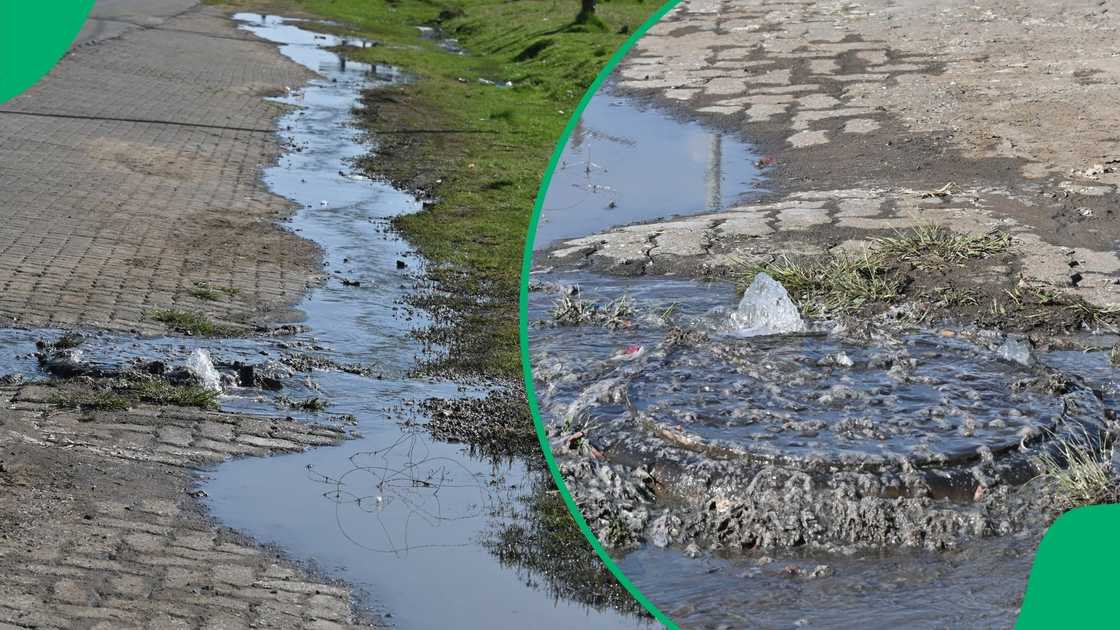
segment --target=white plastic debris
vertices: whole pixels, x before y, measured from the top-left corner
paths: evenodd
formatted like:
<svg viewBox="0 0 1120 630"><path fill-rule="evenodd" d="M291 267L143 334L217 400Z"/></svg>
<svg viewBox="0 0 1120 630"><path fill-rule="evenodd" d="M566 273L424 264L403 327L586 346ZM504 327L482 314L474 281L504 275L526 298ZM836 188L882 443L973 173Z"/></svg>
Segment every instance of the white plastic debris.
<svg viewBox="0 0 1120 630"><path fill-rule="evenodd" d="M199 379L201 385L206 389L219 392L222 390L220 382L220 374L215 368L210 356L207 350L199 348L194 351L187 362L187 369Z"/></svg>
<svg viewBox="0 0 1120 630"><path fill-rule="evenodd" d="M731 322L737 333L743 336L752 336L786 334L805 331L807 327L798 310L786 290L781 284L765 273L758 273L745 292L736 311L731 314Z"/></svg>
<svg viewBox="0 0 1120 630"><path fill-rule="evenodd" d="M1025 338L1014 336L1008 336L1005 341L997 350L1001 357L1009 361L1017 363L1021 365L1028 366L1032 364L1033 360L1031 349L1029 343Z"/></svg>

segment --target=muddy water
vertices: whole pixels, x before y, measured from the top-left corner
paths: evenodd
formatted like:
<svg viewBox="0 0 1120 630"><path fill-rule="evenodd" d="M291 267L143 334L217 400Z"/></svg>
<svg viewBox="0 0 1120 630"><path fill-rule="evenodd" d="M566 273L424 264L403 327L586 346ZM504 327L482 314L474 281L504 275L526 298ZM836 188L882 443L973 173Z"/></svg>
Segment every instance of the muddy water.
<svg viewBox="0 0 1120 630"><path fill-rule="evenodd" d="M755 163L758 157L743 141L693 122L683 122L657 109L642 104L631 98L613 96L608 86L593 97L564 149L559 166L553 173L536 232L534 248L541 249L558 240L588 235L616 226L721 209L734 205L756 190L760 175Z"/></svg>
<svg viewBox="0 0 1120 630"><path fill-rule="evenodd" d="M281 100L296 107L279 122L288 149L277 166L264 174L270 189L302 206L289 227L324 247L330 280L300 306L307 316L304 349L339 364L369 366L377 377L360 376L333 370L315 370L309 385L332 403L328 413L352 415L362 437L342 446L293 456L231 462L219 468L205 486L209 507L221 521L262 541L278 544L294 557L351 583L367 595L366 602L401 628L518 626L529 622L546 627L634 627L637 622L614 613L560 600L515 569L505 567L480 543L503 524L502 517L528 488L528 473L520 461L497 462L473 457L461 446L433 441L412 425L424 421L411 404L429 397L482 396L484 389L458 383L408 376L421 349L408 333L426 323L423 315L402 305L423 262L389 227L390 217L419 209L419 202L406 194L352 173L348 161L366 151L350 125L361 88L374 82L399 79L391 70L343 60L323 48L341 44L363 44L311 33L278 18L241 14L235 18L256 35L281 44L281 53L317 72L321 77Z"/></svg>
<svg viewBox="0 0 1120 630"><path fill-rule="evenodd" d="M1061 412L1055 398L1017 388L1031 369L1003 359L998 352L999 335L949 338L917 331L890 337L819 333L743 339L727 324L738 297L730 285L661 279L612 278L579 272L535 274L537 290L530 297L530 338L538 396L546 423L599 427L598 445L610 444L611 418L626 414L614 397L580 397L603 382L623 383L632 411L663 420L663 430L682 429L706 441L751 454L781 455L791 465L842 467L849 461L948 459L984 446L997 451L1005 440L1018 443L1021 433L1050 423ZM757 551L700 551L646 544L617 556L622 569L649 598L688 628L755 627L898 628L1011 627L1040 532L1023 530L1013 535L984 539L939 553L902 549L850 549L843 554L793 549ZM586 304L609 304L626 295L633 308L620 329L598 325L556 326L551 321L556 302L575 285ZM1038 357L1043 364L1086 379L1114 405L1120 392L1120 371L1110 366L1105 352L1054 352ZM657 348L674 325L705 332L705 339L680 345L668 358L657 356ZM624 425L623 431L642 432L638 426Z"/></svg>

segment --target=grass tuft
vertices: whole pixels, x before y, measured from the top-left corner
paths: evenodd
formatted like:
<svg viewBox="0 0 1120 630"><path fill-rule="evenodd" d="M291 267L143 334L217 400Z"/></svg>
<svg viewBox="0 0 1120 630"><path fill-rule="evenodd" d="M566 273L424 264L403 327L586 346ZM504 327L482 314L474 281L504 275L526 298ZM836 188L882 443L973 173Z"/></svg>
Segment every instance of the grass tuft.
<svg viewBox="0 0 1120 630"><path fill-rule="evenodd" d="M786 258L767 264L750 266L741 276L740 283L750 281L760 272L766 273L779 282L802 303L803 308L811 312L843 312L853 310L869 302L891 302L897 298L900 290L897 281L890 279L880 258L871 254L859 255L844 254L806 263L795 263Z"/></svg>
<svg viewBox="0 0 1120 630"><path fill-rule="evenodd" d="M908 263L921 270L942 269L950 265L960 265L969 260L983 259L1007 250L1011 243L1011 237L1005 233L995 231L982 235L959 234L937 225L922 224L888 237L877 239L867 252L859 255L843 253L802 262L795 262L786 257L770 263L748 265L737 274L739 284L744 287L759 272L766 273L782 284L799 303L803 311L811 315L854 312L869 303L893 303L903 294L902 280L891 272L899 263ZM979 303L975 294L942 290L935 298L949 306Z"/></svg>
<svg viewBox="0 0 1120 630"><path fill-rule="evenodd" d="M1086 434L1071 439L1056 441L1054 452L1044 450L1034 461L1039 473L1038 478L1052 482L1059 496L1070 509L1083 506L1117 502L1119 488L1111 470L1112 448L1100 448Z"/></svg>
<svg viewBox="0 0 1120 630"><path fill-rule="evenodd" d="M85 410L116 411L127 411L130 407L130 401L126 398L115 393L106 391L71 391L54 394L49 400L50 403L61 407Z"/></svg>
<svg viewBox="0 0 1120 630"><path fill-rule="evenodd" d="M85 339L83 336L77 333L67 332L54 341L52 345L55 349L63 350L76 348L84 343Z"/></svg>
<svg viewBox="0 0 1120 630"><path fill-rule="evenodd" d="M612 330L628 327L636 313L636 309L632 298L626 295L620 297L605 305L600 305L581 298L576 294L564 293L554 304L552 312L553 321L558 325L567 326L577 326L590 323L600 324Z"/></svg>
<svg viewBox="0 0 1120 630"><path fill-rule="evenodd" d="M306 399L293 399L282 395L275 398L277 404L290 409L315 413L319 413L324 411L329 407L329 403L324 399L317 397L313 397Z"/></svg>
<svg viewBox="0 0 1120 630"><path fill-rule="evenodd" d="M205 282L195 282L189 292L191 296L204 301L219 301L224 297L231 298L240 293L239 289L223 287L215 287Z"/></svg>
<svg viewBox="0 0 1120 630"><path fill-rule="evenodd" d="M141 401L158 405L172 405L184 407L194 407L204 409L215 410L219 409L218 392L195 385L174 385L161 381L149 381L136 384L128 390Z"/></svg>
<svg viewBox="0 0 1120 630"><path fill-rule="evenodd" d="M594 303L583 299L576 295L565 293L555 301L552 311L552 318L555 323L562 325L576 326L593 321L595 314L596 308Z"/></svg>
<svg viewBox="0 0 1120 630"><path fill-rule="evenodd" d="M969 260L986 258L1007 250L1011 244L1011 235L1000 231L994 231L981 235L956 233L939 225L921 224L895 236L877 239L872 248L877 255L913 264L916 268L929 270L940 269L953 265L959 265Z"/></svg>
<svg viewBox="0 0 1120 630"><path fill-rule="evenodd" d="M157 309L146 313L146 318L163 323L176 332L191 335L196 335L212 337L231 336L237 335L238 331L235 327L218 324L212 321L204 313L178 310L174 309Z"/></svg>

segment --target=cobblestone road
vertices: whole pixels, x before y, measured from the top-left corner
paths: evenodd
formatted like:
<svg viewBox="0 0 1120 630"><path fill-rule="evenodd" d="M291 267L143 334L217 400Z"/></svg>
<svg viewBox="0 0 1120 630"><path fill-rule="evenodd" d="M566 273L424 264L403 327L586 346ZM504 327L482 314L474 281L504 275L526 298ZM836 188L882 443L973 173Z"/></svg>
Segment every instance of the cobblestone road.
<svg viewBox="0 0 1120 630"><path fill-rule="evenodd" d="M102 44L77 47L39 85L0 108L0 321L31 325L90 325L118 330L163 331L163 326L145 318L145 312L159 307L209 312L217 320L245 322L281 313L300 297L316 270L317 252L313 244L275 227L273 221L291 211L285 201L264 191L259 182L261 168L276 157L278 149L271 123L282 107L261 98L303 84L309 73L279 57L274 47L237 31L230 20L215 10L201 7L166 21L160 28L139 28ZM214 302L191 297L196 282L238 290L235 296Z"/></svg>

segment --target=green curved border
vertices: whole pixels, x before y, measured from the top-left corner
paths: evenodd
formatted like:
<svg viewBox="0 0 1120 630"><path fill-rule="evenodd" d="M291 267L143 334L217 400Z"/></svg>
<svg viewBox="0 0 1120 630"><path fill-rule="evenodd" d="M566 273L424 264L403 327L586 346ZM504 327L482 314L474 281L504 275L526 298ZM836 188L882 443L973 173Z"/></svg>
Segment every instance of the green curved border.
<svg viewBox="0 0 1120 630"><path fill-rule="evenodd" d="M33 85L49 72L68 50L83 26L95 0L69 0L62 2L33 2L26 0L5 0L0 3L0 104L8 101Z"/></svg>
<svg viewBox="0 0 1120 630"><path fill-rule="evenodd" d="M640 38L682 0L668 0L633 33L612 56L582 97L560 137L541 182L529 226L523 255L519 302L519 338L524 381L529 405L540 444L549 468L561 495L579 528L603 562L615 577L637 601L661 623L672 630L680 630L679 626L642 594L616 564L591 530L567 488L551 451L540 412L533 383L528 340L528 289L536 231L545 197L564 149L583 112L600 87Z"/></svg>

